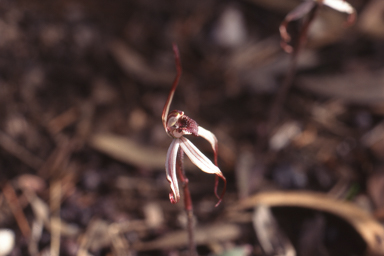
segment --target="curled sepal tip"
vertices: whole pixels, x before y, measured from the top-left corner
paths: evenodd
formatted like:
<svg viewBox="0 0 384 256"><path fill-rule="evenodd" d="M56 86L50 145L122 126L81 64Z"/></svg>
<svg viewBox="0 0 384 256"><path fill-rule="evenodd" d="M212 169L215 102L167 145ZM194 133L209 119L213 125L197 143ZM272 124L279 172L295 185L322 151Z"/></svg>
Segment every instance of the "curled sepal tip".
<svg viewBox="0 0 384 256"><path fill-rule="evenodd" d="M178 201L177 197L176 199L174 193L172 190L169 192L169 197L170 201L172 204L176 204Z"/></svg>
<svg viewBox="0 0 384 256"><path fill-rule="evenodd" d="M176 70L176 75L171 89L165 104L163 108L162 117L162 121L164 128L167 133L167 119L170 106L172 102L173 97L178 84L182 73L182 69L180 59L179 51L177 46L174 42L173 45L173 50L175 58Z"/></svg>
<svg viewBox="0 0 384 256"><path fill-rule="evenodd" d="M215 190L214 190L216 197L220 200L216 203L215 207L216 207L221 203L226 191L226 186L227 182L225 177L221 174L221 175L216 174L215 179ZM223 190L222 191L221 195L218 195L217 189L218 191L219 178L221 178L224 182Z"/></svg>
<svg viewBox="0 0 384 256"><path fill-rule="evenodd" d="M199 126L198 129L198 135L204 138L208 141L209 141L213 150L214 154L214 161L216 166L218 166L218 141L216 137L213 133L208 130L204 129L203 127ZM226 189L226 179L222 174L221 172L216 174L215 179L215 187L214 191L216 196L219 200L216 204L215 207L217 207L221 202L224 196ZM219 177L220 178L224 181L224 186L221 195L218 194Z"/></svg>

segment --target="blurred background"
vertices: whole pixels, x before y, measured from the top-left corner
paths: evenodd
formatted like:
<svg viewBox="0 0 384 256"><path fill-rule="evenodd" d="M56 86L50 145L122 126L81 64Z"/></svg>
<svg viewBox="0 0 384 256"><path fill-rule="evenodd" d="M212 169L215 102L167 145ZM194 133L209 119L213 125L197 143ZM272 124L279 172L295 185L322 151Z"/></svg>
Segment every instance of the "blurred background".
<svg viewBox="0 0 384 256"><path fill-rule="evenodd" d="M228 180L227 192L221 205L215 209L214 176L203 173L186 159L186 173L189 178L197 229L196 237L199 255L383 255L384 232L380 223L384 218L384 19L384 0L348 0L357 11L357 22L348 28L345 23L347 15L324 6L310 27L307 43L299 55L297 73L277 112L270 110L291 63L290 58L280 47L279 25L287 14L302 2L298 0L237 0L154 1L148 0L78 1L0 0L0 255L187 255L186 220L182 202L172 206L168 198L169 188L164 169L166 153L171 141L161 124L161 113L176 73L172 45L173 41L179 46L183 73L170 110L180 109L203 127L215 133L219 141L219 166ZM211 145L200 138L188 138L212 160ZM287 28L295 39L302 21L298 19ZM355 222L360 210L366 222ZM247 206L237 207L242 200L248 200Z"/></svg>

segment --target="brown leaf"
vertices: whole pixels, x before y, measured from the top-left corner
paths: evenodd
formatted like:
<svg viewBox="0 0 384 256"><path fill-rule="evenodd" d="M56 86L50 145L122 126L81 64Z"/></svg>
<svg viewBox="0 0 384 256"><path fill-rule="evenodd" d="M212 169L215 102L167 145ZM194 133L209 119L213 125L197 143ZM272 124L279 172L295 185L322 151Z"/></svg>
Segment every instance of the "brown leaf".
<svg viewBox="0 0 384 256"><path fill-rule="evenodd" d="M223 241L233 240L239 237L241 233L240 227L236 226L236 225L220 223L215 225L198 228L195 231L195 241L197 245L207 244L207 243ZM151 250L157 250L166 249L185 246L188 244L188 236L187 231L176 231L171 233L170 233L163 236L154 241L138 244L135 247L135 249L140 251Z"/></svg>
<svg viewBox="0 0 384 256"><path fill-rule="evenodd" d="M110 134L96 134L90 138L89 143L93 148L102 152L114 158L123 162L137 166L151 168L164 169L167 154L166 150L155 149L150 147L145 147L141 145L136 143L129 138Z"/></svg>
<svg viewBox="0 0 384 256"><path fill-rule="evenodd" d="M327 76L322 75L318 76L313 75L309 76L302 76L298 78L298 85L302 88L324 96L341 99L353 103L372 105L382 103L384 100L384 69L376 72L364 72L348 73L339 75Z"/></svg>
<svg viewBox="0 0 384 256"><path fill-rule="evenodd" d="M337 200L324 194L311 192L269 192L261 193L243 200L234 208L238 210L252 208L258 205L262 204L270 206L285 206L304 207L316 210L325 211L340 217L352 225L365 241L367 245L367 249L369 253L380 255L384 255L384 229L382 225L374 219L371 215L355 205L349 202Z"/></svg>
<svg viewBox="0 0 384 256"><path fill-rule="evenodd" d="M166 72L152 69L145 61L143 57L125 44L121 41L117 40L110 43L110 50L112 54L120 65L123 70L127 72L127 74L131 75L138 79L142 80L144 82L157 85L165 85L169 86L171 84L174 77L174 72Z"/></svg>

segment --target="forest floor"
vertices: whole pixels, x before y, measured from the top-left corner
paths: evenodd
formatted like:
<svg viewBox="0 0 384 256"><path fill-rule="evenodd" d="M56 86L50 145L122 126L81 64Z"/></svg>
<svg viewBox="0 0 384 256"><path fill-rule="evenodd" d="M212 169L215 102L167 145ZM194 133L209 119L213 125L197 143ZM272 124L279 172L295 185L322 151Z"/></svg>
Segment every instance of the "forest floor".
<svg viewBox="0 0 384 256"><path fill-rule="evenodd" d="M118 0L111 1L93 0L40 1L33 0L0 0L0 255L188 255L186 220L183 202L171 204L168 197L169 187L164 167L171 138L165 133L161 120L162 111L176 73L172 42L178 44L183 72L170 109L180 110L217 136L219 143L219 167L228 181L226 193L219 207L214 192L215 177L201 171L185 157L185 167L194 206L198 255L319 255L384 255L384 229L381 224L384 219L384 43L383 0L349 1L357 10L356 23L349 27L345 26L346 15L323 5L310 28L307 43L299 55L297 70L291 87L278 103L275 111L271 110L291 64L291 56L280 47L279 26L288 12L301 4L299 0L253 0L231 1L210 0L182 1ZM202 139L187 137L212 160L213 156L211 145ZM288 31L297 36L301 20L289 24Z"/></svg>

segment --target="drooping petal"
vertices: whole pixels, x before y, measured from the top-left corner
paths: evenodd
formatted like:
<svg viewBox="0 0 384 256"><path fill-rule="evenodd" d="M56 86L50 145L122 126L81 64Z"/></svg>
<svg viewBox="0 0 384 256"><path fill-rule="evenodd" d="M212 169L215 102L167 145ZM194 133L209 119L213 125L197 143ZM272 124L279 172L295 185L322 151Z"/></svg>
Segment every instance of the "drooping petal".
<svg viewBox="0 0 384 256"><path fill-rule="evenodd" d="M176 203L180 200L180 195L177 177L176 172L176 164L177 154L180 144L180 140L178 139L173 139L173 140L168 150L167 154L166 165L165 163L166 173L167 179L170 184L171 191L169 195L169 196L171 203Z"/></svg>
<svg viewBox="0 0 384 256"><path fill-rule="evenodd" d="M342 12L348 14L350 14L349 15L347 23L348 25L352 24L355 20L356 16L356 12L355 10L349 3L344 0L323 0L323 4L328 6L340 12Z"/></svg>
<svg viewBox="0 0 384 256"><path fill-rule="evenodd" d="M194 146L194 144L184 137L180 137L180 146L184 152L189 158L192 162L193 163L203 171L207 173L214 174L216 174L216 176L221 178L224 182L224 186L223 191L220 196L218 195L217 191L218 183L218 179L216 178L215 185L215 195L218 197L219 201L216 205L217 207L220 203L224 195L226 187L226 179L218 167L211 162L201 151Z"/></svg>
<svg viewBox="0 0 384 256"><path fill-rule="evenodd" d="M198 149L194 145L194 144L184 137L180 137L180 145L184 152L192 162L194 164L203 171L207 173L221 175L222 177L222 174L219 168L215 165Z"/></svg>
<svg viewBox="0 0 384 256"><path fill-rule="evenodd" d="M198 128L198 135L204 138L208 141L209 141L211 145L214 152L214 157L215 165L218 166L218 160L217 162L218 152L218 141L215 135L211 132L207 130L200 126ZM226 179L221 173L216 175L214 192L216 196L219 200L216 206L218 206L221 202L226 190ZM217 191L219 182L219 176L224 182L224 186L221 195L219 195Z"/></svg>
<svg viewBox="0 0 384 256"><path fill-rule="evenodd" d="M207 130L200 126L198 128L198 136L200 136L207 140L211 144L214 154L214 161L216 166L218 166L217 158L218 156L218 141L215 135L211 132Z"/></svg>

